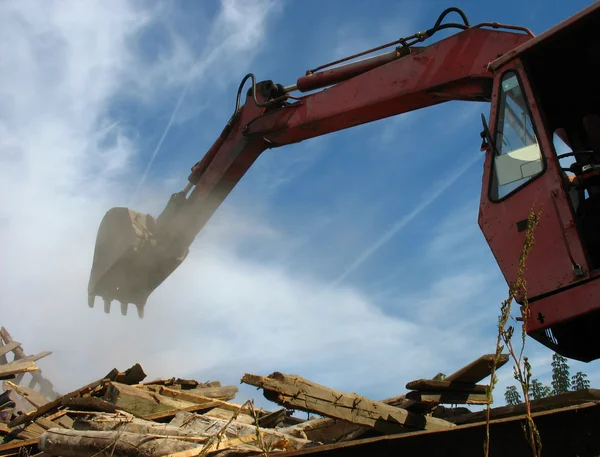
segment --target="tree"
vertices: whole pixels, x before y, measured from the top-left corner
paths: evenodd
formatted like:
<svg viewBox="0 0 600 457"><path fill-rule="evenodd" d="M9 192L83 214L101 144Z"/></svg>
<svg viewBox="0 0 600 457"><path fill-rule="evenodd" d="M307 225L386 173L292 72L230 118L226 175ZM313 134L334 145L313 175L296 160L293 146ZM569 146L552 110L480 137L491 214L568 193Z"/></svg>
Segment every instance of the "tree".
<svg viewBox="0 0 600 457"><path fill-rule="evenodd" d="M570 390L571 384L569 369L566 358L556 353L554 353L552 357L552 394L555 395L567 392Z"/></svg>
<svg viewBox="0 0 600 457"><path fill-rule="evenodd" d="M581 372L577 372L572 378L571 380L571 384L572 390L576 391L581 390L588 389L590 386L590 382L586 379L587 375Z"/></svg>
<svg viewBox="0 0 600 457"><path fill-rule="evenodd" d="M590 383L585 373L579 372L570 377L570 369L566 358L554 352L552 359L552 374L551 387L545 386L537 379L533 379L529 387L530 397L533 401L550 396L568 392L582 390L590 388ZM508 386L505 392L505 398L508 405L514 405L522 403L519 392L515 386Z"/></svg>
<svg viewBox="0 0 600 457"><path fill-rule="evenodd" d="M552 390L549 386L545 386L538 380L533 378L531 387L532 399L536 400L547 397L552 394Z"/></svg>
<svg viewBox="0 0 600 457"><path fill-rule="evenodd" d="M512 405L510 406L516 405L523 402L522 401L519 393L517 390L516 386L512 385L511 386L507 386L505 393L505 398L507 405Z"/></svg>

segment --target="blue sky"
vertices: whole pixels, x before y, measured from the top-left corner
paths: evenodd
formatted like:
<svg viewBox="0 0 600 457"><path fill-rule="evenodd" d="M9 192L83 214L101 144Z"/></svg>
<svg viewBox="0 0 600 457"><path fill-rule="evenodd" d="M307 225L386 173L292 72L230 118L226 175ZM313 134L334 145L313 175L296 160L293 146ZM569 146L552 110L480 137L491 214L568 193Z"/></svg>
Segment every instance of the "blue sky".
<svg viewBox="0 0 600 457"><path fill-rule="evenodd" d="M143 322L131 314L127 318L86 308L86 289L96 231L106 209L123 205L158 214L172 193L184 187L189 169L209 149L233 111L238 84L247 71L285 85L294 83L307 69L429 28L447 6L460 6L474 25L485 20L524 25L537 34L588 5L591 1L460 1L456 2L228 1L199 2L44 2L3 2L0 8L0 54L5 55L0 93L0 151L3 204L0 213L0 235L8 250L2 261L3 323L29 351L54 350L54 354L40 365L64 392L99 377L115 366L123 369L139 361L152 377L185 376L237 384L243 373L293 372L336 388L379 398L402 394L407 381L452 371L495 348L495 322L507 288L477 225L483 155L479 150L480 112L489 113L486 104L449 103L263 153L198 238L188 259L151 297ZM551 353L530 339L527 347L535 374L548 383ZM600 381L597 364L571 363L573 370L584 370L596 386ZM513 382L511 367L500 371L499 404L505 384ZM241 399L256 392L241 385Z"/></svg>

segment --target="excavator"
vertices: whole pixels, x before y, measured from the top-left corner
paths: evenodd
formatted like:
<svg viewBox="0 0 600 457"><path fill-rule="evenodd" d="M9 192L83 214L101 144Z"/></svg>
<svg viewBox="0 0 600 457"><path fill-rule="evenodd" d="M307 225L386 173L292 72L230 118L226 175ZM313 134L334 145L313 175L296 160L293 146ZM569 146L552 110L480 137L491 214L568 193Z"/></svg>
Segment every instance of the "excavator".
<svg viewBox="0 0 600 457"><path fill-rule="evenodd" d="M290 86L268 80L258 81L253 73L246 75L239 86L234 111L220 134L201 160L194 164L182 191L173 193L158 218L120 206L107 211L98 230L88 288L88 306L94 307L95 297L101 297L108 314L113 300L120 301L122 314L126 315L129 304L135 305L141 319L149 296L186 258L193 240L263 151L451 101L485 102L490 105L489 122L482 113L481 152L484 157L478 224L508 286L515 284L522 269L521 256L533 220L529 215L536 214L534 244L526 260L526 291L520 287L513 299L527 312L523 322L528 336L565 357L589 363L600 357L600 344L594 335L600 330L600 86L600 2L596 2L537 36L526 27L489 22L472 25L463 11L455 7L444 10L430 29L307 71ZM443 30L444 37L436 41L430 39ZM453 23L445 19L454 12L457 18Z"/></svg>

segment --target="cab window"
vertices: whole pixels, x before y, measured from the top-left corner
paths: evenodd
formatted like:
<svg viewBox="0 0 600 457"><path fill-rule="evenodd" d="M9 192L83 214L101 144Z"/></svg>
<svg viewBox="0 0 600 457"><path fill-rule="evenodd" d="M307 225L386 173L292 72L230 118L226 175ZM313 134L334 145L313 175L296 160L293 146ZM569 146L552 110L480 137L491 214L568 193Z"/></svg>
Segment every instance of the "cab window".
<svg viewBox="0 0 600 457"><path fill-rule="evenodd" d="M495 140L496 156L494 156L491 196L492 200L499 200L514 192L543 172L543 162L541 152L533 126L531 116L516 72L511 71L504 74L501 83L498 115L495 134Z"/></svg>

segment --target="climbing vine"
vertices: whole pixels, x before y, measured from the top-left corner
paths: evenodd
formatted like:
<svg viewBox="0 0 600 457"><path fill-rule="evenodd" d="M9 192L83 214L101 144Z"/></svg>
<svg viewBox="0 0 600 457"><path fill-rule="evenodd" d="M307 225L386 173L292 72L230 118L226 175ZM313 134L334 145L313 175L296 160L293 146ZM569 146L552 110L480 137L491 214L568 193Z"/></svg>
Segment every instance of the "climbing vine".
<svg viewBox="0 0 600 457"><path fill-rule="evenodd" d="M496 370L505 348L514 362L514 378L519 382L526 407L526 422L524 426L524 432L529 442L534 456L540 457L542 446L540 436L532 417L530 404L531 366L528 359L524 354L526 338L526 326L529 313L529 306L527 292L527 285L525 277L526 260L534 245L534 232L540 220L541 212L537 213L532 209L529 214L524 243L519 259L515 281L510 285L508 296L501 304L498 322L498 332L494 362L492 368L490 385L487 390L486 435L484 446L485 457L489 457L490 443L490 424L492 392L497 383ZM521 309L521 318L523 322L521 334L521 349L516 352L513 342L514 326L507 325L511 316L512 302L520 296L522 302ZM513 398L520 398L519 393L515 387L508 394Z"/></svg>

